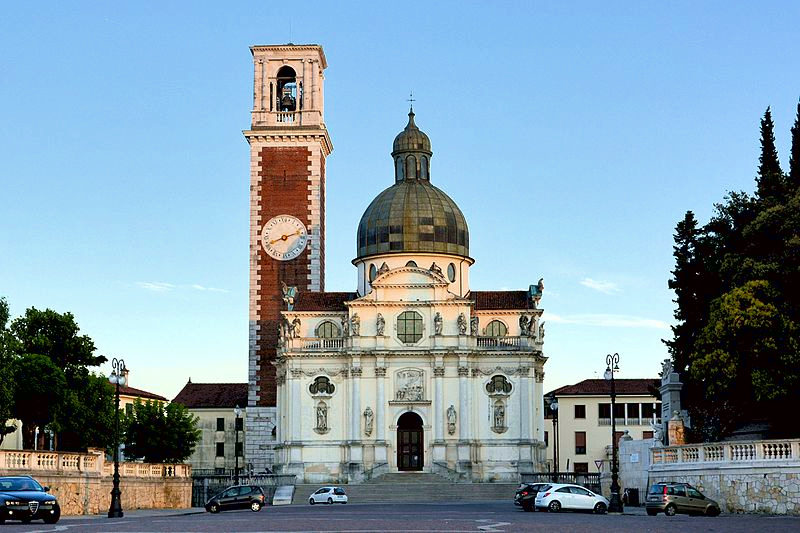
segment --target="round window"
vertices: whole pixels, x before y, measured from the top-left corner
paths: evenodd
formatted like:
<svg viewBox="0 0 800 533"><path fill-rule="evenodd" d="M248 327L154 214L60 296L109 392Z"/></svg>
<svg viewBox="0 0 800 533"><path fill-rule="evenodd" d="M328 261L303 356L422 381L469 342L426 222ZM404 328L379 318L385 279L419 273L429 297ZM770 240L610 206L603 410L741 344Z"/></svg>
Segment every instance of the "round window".
<svg viewBox="0 0 800 533"><path fill-rule="evenodd" d="M448 266L447 271L448 277L450 281L451 282L455 282L456 278L456 269L454 264L450 263Z"/></svg>
<svg viewBox="0 0 800 533"><path fill-rule="evenodd" d="M422 316L418 313L414 311L407 311L402 313L398 316L397 323L398 338L401 342L408 343L416 343L422 338L423 326Z"/></svg>
<svg viewBox="0 0 800 533"><path fill-rule="evenodd" d="M504 323L498 320L492 320L487 326L485 331L485 335L489 337L502 337L506 336L507 332L507 328Z"/></svg>
<svg viewBox="0 0 800 533"><path fill-rule="evenodd" d="M372 283L377 276L377 269L375 265L371 264L369 268L369 281Z"/></svg>

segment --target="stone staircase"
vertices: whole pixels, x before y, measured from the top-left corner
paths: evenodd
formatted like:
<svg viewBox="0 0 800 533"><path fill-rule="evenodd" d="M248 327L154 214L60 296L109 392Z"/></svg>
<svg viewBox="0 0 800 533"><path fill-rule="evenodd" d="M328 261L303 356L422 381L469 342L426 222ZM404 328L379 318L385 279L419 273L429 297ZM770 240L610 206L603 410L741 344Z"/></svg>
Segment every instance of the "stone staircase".
<svg viewBox="0 0 800 533"><path fill-rule="evenodd" d="M518 483L454 483L443 477L432 473L410 472L396 472L385 474L361 484L340 485L345 488L350 503L409 502L436 502L506 500L512 502ZM308 504L308 497L323 484L302 484L296 486L293 504Z"/></svg>

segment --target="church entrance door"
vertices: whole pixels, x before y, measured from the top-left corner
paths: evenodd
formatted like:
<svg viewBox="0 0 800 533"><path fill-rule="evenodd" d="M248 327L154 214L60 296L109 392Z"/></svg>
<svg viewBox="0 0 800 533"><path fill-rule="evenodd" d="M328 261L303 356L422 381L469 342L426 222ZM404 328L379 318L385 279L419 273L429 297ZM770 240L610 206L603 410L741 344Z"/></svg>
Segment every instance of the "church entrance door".
<svg viewBox="0 0 800 533"><path fill-rule="evenodd" d="M397 458L398 470L403 471L418 471L422 470L424 462L424 436L422 419L416 413L408 412L399 417L397 429Z"/></svg>

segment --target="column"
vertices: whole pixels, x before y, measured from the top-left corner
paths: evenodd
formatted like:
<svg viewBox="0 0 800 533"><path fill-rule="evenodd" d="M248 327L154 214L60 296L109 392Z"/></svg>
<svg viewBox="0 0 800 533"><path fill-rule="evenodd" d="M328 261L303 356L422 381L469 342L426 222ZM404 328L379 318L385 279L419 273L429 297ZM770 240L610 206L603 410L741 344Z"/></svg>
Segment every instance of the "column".
<svg viewBox="0 0 800 533"><path fill-rule="evenodd" d="M529 382L530 382L529 375L530 367L524 366L520 366L519 372L520 380L519 408L520 428L520 440L531 440L531 411L535 411L538 406L534 406L534 409L531 409Z"/></svg>
<svg viewBox="0 0 800 533"><path fill-rule="evenodd" d="M544 415L543 385L544 375L544 371L540 368L534 370L535 376L534 393L533 397L536 399L535 416L535 425L534 423L535 432L534 437L542 443L544 440L544 426L545 422Z"/></svg>
<svg viewBox="0 0 800 533"><path fill-rule="evenodd" d="M351 369L351 376L352 394L351 398L352 402L351 407L351 428L350 435L351 440L356 441L362 440L361 435L360 420L361 416L360 391L360 383L362 372L362 368L359 366L353 366Z"/></svg>
<svg viewBox="0 0 800 533"><path fill-rule="evenodd" d="M291 378L290 383L291 395L290 414L291 420L290 424L291 430L291 441L299 441L302 437L301 426L302 418L301 414L302 410L301 401L300 388L302 373L300 369L291 369Z"/></svg>
<svg viewBox="0 0 800 533"><path fill-rule="evenodd" d="M376 407L375 411L376 437L377 441L385 441L386 437L385 432L386 428L385 415L385 385L386 367L382 366L375 366L376 388ZM383 364L381 362L375 364Z"/></svg>
<svg viewBox="0 0 800 533"><path fill-rule="evenodd" d="M444 440L444 410L447 408L444 406L443 393L443 381L445 369L444 366L435 366L433 370L434 376L434 419L434 437L435 441L440 441Z"/></svg>
<svg viewBox="0 0 800 533"><path fill-rule="evenodd" d="M463 441L468 440L470 436L469 429L469 396L468 381L469 369L466 365L466 360L460 360L458 369L459 383L459 411L457 417L459 428L459 439Z"/></svg>

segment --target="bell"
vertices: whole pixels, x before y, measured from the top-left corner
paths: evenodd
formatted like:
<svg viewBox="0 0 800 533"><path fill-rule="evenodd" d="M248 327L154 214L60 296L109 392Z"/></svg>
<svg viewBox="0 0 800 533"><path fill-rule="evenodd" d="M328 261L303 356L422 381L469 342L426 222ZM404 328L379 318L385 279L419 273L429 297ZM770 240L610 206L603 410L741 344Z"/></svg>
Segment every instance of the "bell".
<svg viewBox="0 0 800 533"><path fill-rule="evenodd" d="M281 109L284 111L295 111L295 98L290 95L292 94L285 94L281 99Z"/></svg>

